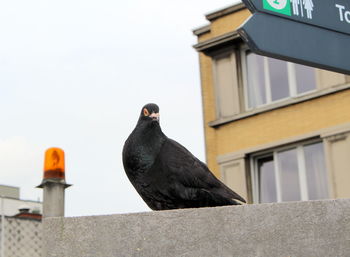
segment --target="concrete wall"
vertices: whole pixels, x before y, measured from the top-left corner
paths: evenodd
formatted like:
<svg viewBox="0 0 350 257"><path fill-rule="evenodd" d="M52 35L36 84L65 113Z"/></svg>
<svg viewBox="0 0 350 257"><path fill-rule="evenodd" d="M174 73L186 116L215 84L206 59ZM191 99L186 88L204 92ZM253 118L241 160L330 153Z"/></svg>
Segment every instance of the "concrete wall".
<svg viewBox="0 0 350 257"><path fill-rule="evenodd" d="M42 250L42 242L43 244L42 235L42 222L37 220L27 219L23 219L12 217L6 217L4 220L4 233L0 233L0 234L0 243L3 235L4 243L4 249L3 251L4 255L0 257L43 257ZM2 227L0 222L0 232ZM1 244L0 249L2 251L1 246Z"/></svg>
<svg viewBox="0 0 350 257"><path fill-rule="evenodd" d="M350 257L350 198L341 200L317 201L271 204L249 205L234 207L206 208L118 215L69 218L45 218L44 223L44 244L47 257L115 257L119 256L184 257L224 257L228 256L251 257L255 256L304 257L325 256L336 257Z"/></svg>

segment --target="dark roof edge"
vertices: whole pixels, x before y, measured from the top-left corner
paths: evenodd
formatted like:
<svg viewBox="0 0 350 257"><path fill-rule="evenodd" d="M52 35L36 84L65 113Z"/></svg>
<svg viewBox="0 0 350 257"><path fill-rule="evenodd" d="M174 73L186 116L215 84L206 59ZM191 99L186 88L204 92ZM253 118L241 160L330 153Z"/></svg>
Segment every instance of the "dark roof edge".
<svg viewBox="0 0 350 257"><path fill-rule="evenodd" d="M210 25L205 25L207 26L203 26L192 30L194 35L199 36L208 32L210 32Z"/></svg>
<svg viewBox="0 0 350 257"><path fill-rule="evenodd" d="M233 31L228 33L227 33L211 39L204 41L194 45L192 46L199 52L203 52L217 46L227 42L239 39L240 37L237 31Z"/></svg>

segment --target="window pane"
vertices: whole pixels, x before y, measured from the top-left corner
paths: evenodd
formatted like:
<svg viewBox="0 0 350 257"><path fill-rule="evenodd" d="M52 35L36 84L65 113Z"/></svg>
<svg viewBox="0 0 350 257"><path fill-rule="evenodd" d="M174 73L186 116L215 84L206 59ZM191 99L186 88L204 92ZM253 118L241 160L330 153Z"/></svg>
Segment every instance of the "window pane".
<svg viewBox="0 0 350 257"><path fill-rule="evenodd" d="M268 58L269 68L270 81L271 91L271 97L272 101L275 101L284 98L289 97L290 93L289 94L288 76L287 67L287 63L284 61L279 60L271 58Z"/></svg>
<svg viewBox="0 0 350 257"><path fill-rule="evenodd" d="M305 163L309 199L312 200L320 199L324 199L328 197L327 175L326 173L325 162L324 158L323 145L322 143L318 143L305 146L304 145Z"/></svg>
<svg viewBox="0 0 350 257"><path fill-rule="evenodd" d="M294 64L295 66L296 79L297 87L297 93L300 94L309 91L314 90L316 87L316 83L315 72L314 68L298 64Z"/></svg>
<svg viewBox="0 0 350 257"><path fill-rule="evenodd" d="M296 201L301 199L300 191L299 178L297 155L295 147L294 149L281 152L277 154L279 169L280 178L281 186L281 191L282 201Z"/></svg>
<svg viewBox="0 0 350 257"><path fill-rule="evenodd" d="M276 185L275 172L273 158L274 157L270 156L269 157L258 159L258 163L259 185L259 202L262 203L276 202L277 200Z"/></svg>
<svg viewBox="0 0 350 257"><path fill-rule="evenodd" d="M264 57L251 53L246 54L247 64L247 88L248 104L248 108L252 108L266 103L265 81L264 68Z"/></svg>

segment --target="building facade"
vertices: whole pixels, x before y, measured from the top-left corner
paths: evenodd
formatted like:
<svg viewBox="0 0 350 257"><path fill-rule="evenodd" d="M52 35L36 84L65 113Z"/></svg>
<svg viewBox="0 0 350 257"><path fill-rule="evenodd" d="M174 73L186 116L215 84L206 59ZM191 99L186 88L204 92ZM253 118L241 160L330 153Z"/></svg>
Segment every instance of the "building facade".
<svg viewBox="0 0 350 257"><path fill-rule="evenodd" d="M1 217L0 222L0 257L38 257L42 256L42 214L42 203L40 202L20 199L20 189L16 187L0 185L0 213Z"/></svg>
<svg viewBox="0 0 350 257"><path fill-rule="evenodd" d="M38 213L42 214L42 202L39 201L27 200L20 199L20 189L17 187L10 186L4 185L0 185L0 214L2 214L6 216L13 216L18 213L20 208L24 207L28 207L29 208L31 212Z"/></svg>
<svg viewBox="0 0 350 257"><path fill-rule="evenodd" d="M251 14L243 4L237 4L206 15L209 24L194 30L199 42L193 47L198 51L199 55L207 162L210 169L229 186L253 203L311 200L334 198L350 198L350 77L345 75L261 56L252 53L237 33L237 29Z"/></svg>

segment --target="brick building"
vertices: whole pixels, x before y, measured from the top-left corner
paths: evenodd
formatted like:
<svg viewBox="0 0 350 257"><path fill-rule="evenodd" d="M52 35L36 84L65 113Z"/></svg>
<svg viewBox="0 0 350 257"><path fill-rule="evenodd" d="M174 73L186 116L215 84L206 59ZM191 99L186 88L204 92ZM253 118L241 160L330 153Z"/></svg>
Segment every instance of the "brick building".
<svg viewBox="0 0 350 257"><path fill-rule="evenodd" d="M199 41L194 47L199 53L201 84L203 106L207 163L211 170L227 184L252 203L292 201L350 197L350 171L350 77L346 75L313 68L257 55L251 52L235 30L251 15L243 4L237 4L205 15L210 24L193 30Z"/></svg>

